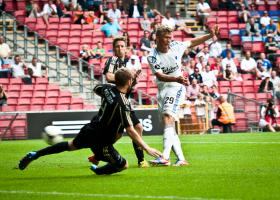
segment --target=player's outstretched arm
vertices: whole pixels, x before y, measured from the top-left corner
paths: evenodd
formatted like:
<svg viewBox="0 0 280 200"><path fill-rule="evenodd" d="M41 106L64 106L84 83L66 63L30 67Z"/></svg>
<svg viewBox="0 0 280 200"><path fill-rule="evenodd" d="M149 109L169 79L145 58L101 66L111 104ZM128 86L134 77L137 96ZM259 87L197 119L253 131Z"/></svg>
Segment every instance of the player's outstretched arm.
<svg viewBox="0 0 280 200"><path fill-rule="evenodd" d="M150 155L156 158L162 156L162 153L156 149L152 148L145 143L144 141L139 135L136 131L133 126L130 126L126 128L126 130L131 139L139 145L144 150Z"/></svg>
<svg viewBox="0 0 280 200"><path fill-rule="evenodd" d="M191 40L191 44L190 47L194 47L199 45L203 43L209 39L211 39L213 37L218 35L219 33L219 29L218 25L215 25L210 31L210 33L199 37Z"/></svg>

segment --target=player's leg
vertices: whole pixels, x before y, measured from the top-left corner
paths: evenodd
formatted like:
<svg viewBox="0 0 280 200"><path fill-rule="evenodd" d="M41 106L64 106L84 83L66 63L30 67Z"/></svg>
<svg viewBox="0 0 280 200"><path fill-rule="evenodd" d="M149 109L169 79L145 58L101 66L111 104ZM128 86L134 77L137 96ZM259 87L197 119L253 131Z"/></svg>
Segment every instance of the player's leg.
<svg viewBox="0 0 280 200"><path fill-rule="evenodd" d="M20 160L19 165L18 164L19 169L24 170L32 161L37 159L40 157L52 154L55 154L60 153L66 151L71 151L83 148L87 148L90 146L89 141L92 141L91 137L92 133L90 135L89 133L87 125L85 125L80 131L78 135L71 141L67 142L61 142L45 148L35 151L30 152Z"/></svg>
<svg viewBox="0 0 280 200"><path fill-rule="evenodd" d="M177 158L177 160L175 164L176 166L187 165L182 149L180 140L178 136L178 134L176 130L175 121L178 117L178 114L180 103L184 100L185 96L185 87L181 86L182 87L174 87L169 89L167 99L166 97L164 111L168 117L166 122L164 123L166 124L170 127L172 127L173 128L169 130L172 131L171 138L172 136L171 142L172 140L172 148Z"/></svg>
<svg viewBox="0 0 280 200"><path fill-rule="evenodd" d="M138 160L138 166L141 167L148 167L148 163L144 160L144 153L141 147L140 147L134 142L133 141L133 146L136 156ZM142 137L143 127L141 124L134 111L131 112L131 117L134 127L138 134Z"/></svg>
<svg viewBox="0 0 280 200"><path fill-rule="evenodd" d="M98 166L93 164L90 169L98 175L109 174L111 174L119 172L128 168L128 164L127 162L118 152L113 146L102 146L100 147L96 146L98 147L93 147L92 150L94 151L95 155L98 159L109 163L101 167L96 167Z"/></svg>
<svg viewBox="0 0 280 200"><path fill-rule="evenodd" d="M173 133L174 135L173 126L174 126L172 121L169 115L165 114L165 108L167 103L167 99L169 99L170 98L166 95L168 90L164 89L159 93L158 98L158 107L159 111L162 115L163 125L164 123L163 140L163 154L162 158L158 158L154 160L152 160L149 162L153 165L162 165L166 166L170 165L169 156L170 158L170 153L172 148L173 142Z"/></svg>

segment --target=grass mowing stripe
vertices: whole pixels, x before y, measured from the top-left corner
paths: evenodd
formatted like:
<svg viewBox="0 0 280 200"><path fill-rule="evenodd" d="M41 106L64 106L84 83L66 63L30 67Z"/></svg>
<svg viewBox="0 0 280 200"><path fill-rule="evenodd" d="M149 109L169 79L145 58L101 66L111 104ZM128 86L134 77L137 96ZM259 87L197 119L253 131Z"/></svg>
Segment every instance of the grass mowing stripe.
<svg viewBox="0 0 280 200"><path fill-rule="evenodd" d="M120 194L100 194L80 193L75 193L55 192L36 192L32 191L16 190L0 190L0 193L11 194L18 194L37 195L42 195L61 196L67 196L86 197L101 197L116 198L120 198L139 199L165 199L184 200L206 200L206 198L194 197L189 197L169 196L154 196L140 195ZM234 200L232 199L223 199L211 198L207 198L207 200Z"/></svg>

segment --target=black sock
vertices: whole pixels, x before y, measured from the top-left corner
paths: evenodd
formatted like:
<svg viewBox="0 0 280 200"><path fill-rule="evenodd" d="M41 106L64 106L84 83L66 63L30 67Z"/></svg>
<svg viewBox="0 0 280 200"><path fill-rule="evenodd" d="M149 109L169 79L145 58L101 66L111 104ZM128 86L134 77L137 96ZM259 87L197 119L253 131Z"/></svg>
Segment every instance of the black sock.
<svg viewBox="0 0 280 200"><path fill-rule="evenodd" d="M68 151L69 149L68 142L62 142L55 144L51 146L49 146L40 150L36 152L36 157L34 158L39 158L39 157L51 154L59 153L61 152Z"/></svg>
<svg viewBox="0 0 280 200"><path fill-rule="evenodd" d="M143 161L144 161L144 153L142 149L134 142L133 143L134 150L138 160L138 164Z"/></svg>
<svg viewBox="0 0 280 200"><path fill-rule="evenodd" d="M94 171L97 175L110 174L116 173L121 171L124 170L119 168L115 165L110 163L101 167L96 168Z"/></svg>

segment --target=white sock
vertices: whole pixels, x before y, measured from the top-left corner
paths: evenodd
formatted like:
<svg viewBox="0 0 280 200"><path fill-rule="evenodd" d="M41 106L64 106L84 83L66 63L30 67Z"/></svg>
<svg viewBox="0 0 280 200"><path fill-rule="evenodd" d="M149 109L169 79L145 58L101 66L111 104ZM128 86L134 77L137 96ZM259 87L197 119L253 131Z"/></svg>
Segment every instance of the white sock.
<svg viewBox="0 0 280 200"><path fill-rule="evenodd" d="M174 132L174 128L172 127L168 127L164 129L163 140L163 158L165 159L169 159L171 150L173 144Z"/></svg>
<svg viewBox="0 0 280 200"><path fill-rule="evenodd" d="M184 161L185 159L182 149L180 140L174 128L173 141L173 150L178 159L179 160Z"/></svg>

